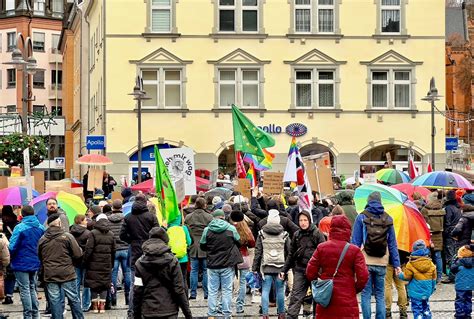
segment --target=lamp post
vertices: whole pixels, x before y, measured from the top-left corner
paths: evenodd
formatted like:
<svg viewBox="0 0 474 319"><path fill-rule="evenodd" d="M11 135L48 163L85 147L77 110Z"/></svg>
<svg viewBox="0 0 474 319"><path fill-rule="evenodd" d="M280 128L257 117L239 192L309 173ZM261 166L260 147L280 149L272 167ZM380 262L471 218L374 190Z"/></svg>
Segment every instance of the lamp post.
<svg viewBox="0 0 474 319"><path fill-rule="evenodd" d="M37 61L33 56L33 47L31 38L29 37L24 38L21 32L17 34L16 46L12 53L12 60L8 62L4 62L3 64L15 66L15 69L22 71L23 80L22 81L22 113L21 117L22 127L22 133L27 136L28 132L28 102L34 100L29 98L28 93L29 76L34 74L41 69L37 68ZM27 197L28 201L32 200L32 190L30 166L29 155L29 148L27 148L23 151L24 161L23 165L27 187ZM19 46L21 43L21 50Z"/></svg>
<svg viewBox="0 0 474 319"><path fill-rule="evenodd" d="M142 179L142 144L141 129L142 125L141 121L142 109L141 110L143 100L148 100L152 98L147 97L145 91L143 91L143 81L141 76L137 76L135 85L133 89L133 92L128 95L132 95L137 102L137 115L138 121L137 125L138 131L138 139L137 143L138 149L138 164L137 179L137 183L141 183Z"/></svg>
<svg viewBox="0 0 474 319"><path fill-rule="evenodd" d="M432 169L435 170L435 140L436 130L434 118L435 105L435 101L438 101L441 96L442 95L438 95L438 91L435 85L435 80L433 76L430 81L430 89L427 94L422 100L431 102L431 159Z"/></svg>

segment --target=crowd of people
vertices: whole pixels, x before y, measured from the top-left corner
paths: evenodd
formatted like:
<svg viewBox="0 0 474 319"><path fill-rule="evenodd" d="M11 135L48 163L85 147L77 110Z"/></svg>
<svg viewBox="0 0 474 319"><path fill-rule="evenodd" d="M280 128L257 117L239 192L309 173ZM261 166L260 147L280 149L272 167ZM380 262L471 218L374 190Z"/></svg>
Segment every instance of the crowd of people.
<svg viewBox="0 0 474 319"><path fill-rule="evenodd" d="M158 222L157 211L148 194L136 193L127 188L122 191L122 200L107 200L101 191L94 195L87 212L76 216L72 225L53 197L46 201L48 219L41 225L32 206L15 207L2 206L2 231L0 235L0 295L5 306L14 303L13 293L16 285L19 289L24 318L39 318L38 286L44 287L47 307L42 315L61 319L69 306L73 318L83 318L86 312L103 313L117 305L117 290L123 289L128 318L177 318L180 309L185 318L193 318L190 306L202 289L202 297L207 301L209 318L229 318L233 315L254 315L269 318L270 308L275 306L278 318L297 318L301 315L322 318L360 318L357 294L361 293L360 307L363 319L371 318L371 297L375 297L375 319L392 318L392 286L396 286L400 318L408 318L408 303L415 318L431 318L429 299L439 284L455 284L456 298L455 302L456 318L471 318L474 281L472 228L474 220L474 194L470 191L464 194L458 191L434 191L425 199L413 196L430 229L432 241L417 240L409 253L399 250L392 219L385 211L379 192L370 193L364 212L357 214L350 191L343 191L330 198L321 199L315 192L312 211L300 210L297 196L291 193L269 196L254 188L249 199L236 192L229 197L202 193L192 196L175 219ZM329 305L316 304L311 293L318 289L315 282L332 279L333 289ZM248 313L245 304L249 301L260 305L260 314ZM133 201L131 213L124 215L121 205Z"/></svg>

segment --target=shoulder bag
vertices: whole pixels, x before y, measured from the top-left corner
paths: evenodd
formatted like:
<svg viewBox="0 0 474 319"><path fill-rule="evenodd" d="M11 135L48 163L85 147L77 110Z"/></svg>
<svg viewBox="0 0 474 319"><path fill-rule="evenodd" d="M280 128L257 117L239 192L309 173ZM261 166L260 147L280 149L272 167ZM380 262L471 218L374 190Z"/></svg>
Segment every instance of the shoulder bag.
<svg viewBox="0 0 474 319"><path fill-rule="evenodd" d="M323 307L327 307L331 300L333 289L333 285L334 285L333 281L336 275L337 275L338 269L341 264L348 249L350 245L349 243L346 243L342 252L340 256L334 273L331 279L319 279L312 281L311 285L313 298L315 302Z"/></svg>

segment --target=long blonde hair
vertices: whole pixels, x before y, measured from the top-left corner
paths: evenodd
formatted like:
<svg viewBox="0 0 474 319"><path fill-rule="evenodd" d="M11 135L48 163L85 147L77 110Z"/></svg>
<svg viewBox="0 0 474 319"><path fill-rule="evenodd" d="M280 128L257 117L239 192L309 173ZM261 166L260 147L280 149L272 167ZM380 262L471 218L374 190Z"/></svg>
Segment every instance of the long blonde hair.
<svg viewBox="0 0 474 319"><path fill-rule="evenodd" d="M252 233L247 223L244 219L243 221L237 222L235 222L234 226L235 224L236 229L240 236L240 241L241 245L245 245L254 240L253 234Z"/></svg>

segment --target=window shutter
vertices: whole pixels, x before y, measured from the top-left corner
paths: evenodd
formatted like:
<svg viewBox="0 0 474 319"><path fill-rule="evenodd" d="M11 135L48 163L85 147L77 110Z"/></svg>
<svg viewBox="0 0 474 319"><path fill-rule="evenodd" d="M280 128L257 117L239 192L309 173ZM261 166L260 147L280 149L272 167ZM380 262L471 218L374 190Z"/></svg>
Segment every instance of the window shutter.
<svg viewBox="0 0 474 319"><path fill-rule="evenodd" d="M170 10L154 9L152 11L152 31L155 32L169 32L170 30ZM165 1L163 0L154 0L157 1Z"/></svg>

